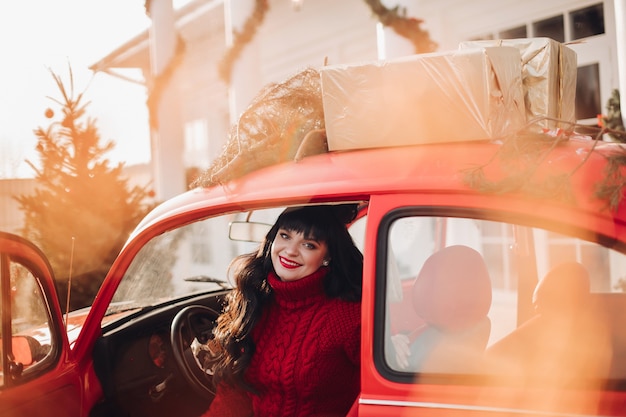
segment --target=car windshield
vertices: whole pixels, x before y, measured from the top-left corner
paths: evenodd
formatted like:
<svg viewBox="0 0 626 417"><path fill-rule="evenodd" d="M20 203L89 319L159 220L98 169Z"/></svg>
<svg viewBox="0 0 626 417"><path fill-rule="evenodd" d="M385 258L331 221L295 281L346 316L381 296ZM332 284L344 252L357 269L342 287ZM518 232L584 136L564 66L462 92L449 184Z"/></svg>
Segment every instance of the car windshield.
<svg viewBox="0 0 626 417"><path fill-rule="evenodd" d="M262 239L285 207L281 206L255 210L250 212L231 213L204 219L172 229L150 240L138 253L127 270L106 312L107 316L124 311L140 309L203 293L232 288L233 284L228 275L228 268L232 260L239 255L256 251ZM352 224L349 229L357 246L362 250L365 217ZM239 227L231 229L231 224Z"/></svg>
<svg viewBox="0 0 626 417"><path fill-rule="evenodd" d="M215 291L233 286L227 275L230 262L238 255L254 251L258 248L259 242L236 241L229 239L229 225L236 221L254 221L272 224L282 208L254 211L251 216L247 213L238 213L204 219L168 231L152 239L140 250L126 272L107 311L108 315L123 311L147 307L190 296L201 293Z"/></svg>

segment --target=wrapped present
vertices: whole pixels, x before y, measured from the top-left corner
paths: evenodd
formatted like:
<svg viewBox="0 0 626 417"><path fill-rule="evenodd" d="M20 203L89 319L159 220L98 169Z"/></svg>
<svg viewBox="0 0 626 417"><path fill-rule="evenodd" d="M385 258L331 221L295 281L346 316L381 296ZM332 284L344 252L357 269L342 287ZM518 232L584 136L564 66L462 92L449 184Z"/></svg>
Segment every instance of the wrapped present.
<svg viewBox="0 0 626 417"><path fill-rule="evenodd" d="M349 65L328 66L321 69L322 94L329 151L440 142L484 140L497 138L521 127L525 121L519 49L511 47L478 47L439 53L419 54L392 60Z"/></svg>
<svg viewBox="0 0 626 417"><path fill-rule="evenodd" d="M461 42L460 48L470 48L496 46L507 46L517 48L520 52L527 121L540 117L544 117L562 120L568 123L575 123L575 104L577 69L577 57L575 51L563 44L548 38L525 38L517 39L474 41ZM545 127L554 127L558 125L549 120L545 120L540 124Z"/></svg>

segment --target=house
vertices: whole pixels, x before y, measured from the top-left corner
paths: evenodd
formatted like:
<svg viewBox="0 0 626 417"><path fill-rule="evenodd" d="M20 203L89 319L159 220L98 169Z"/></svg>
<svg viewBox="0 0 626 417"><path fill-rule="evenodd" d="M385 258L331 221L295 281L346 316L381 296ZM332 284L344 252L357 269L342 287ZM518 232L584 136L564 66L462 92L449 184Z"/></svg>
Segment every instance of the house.
<svg viewBox="0 0 626 417"><path fill-rule="evenodd" d="M0 179L0 230L10 233L21 234L21 228L23 227L24 215L19 208L19 203L14 197L24 195L32 195L36 187L36 180L29 178L22 179Z"/></svg>
<svg viewBox="0 0 626 417"><path fill-rule="evenodd" d="M41 189L41 184L34 178L9 178L5 179L0 179L0 231L21 235L25 216L21 209L16 197L33 195L37 189ZM151 183L152 174L147 164L138 164L124 167L123 172L124 177L128 178L130 187L138 186L143 187Z"/></svg>
<svg viewBox="0 0 626 417"><path fill-rule="evenodd" d="M267 83L280 81L305 67L369 61L415 53L409 42L378 23L378 19L364 0L276 0L267 2L251 0L193 0L171 14L172 37L178 40L170 62L180 62L170 74L167 84L177 92L177 96L159 97L173 126L152 130L153 170L157 192L161 183L176 181L159 199L184 191L182 172L189 167L206 168L221 151L231 126L255 94ZM400 0L394 3L406 8L406 14L423 20L422 26L437 45L437 51L455 50L462 41L483 39L547 37L569 44L577 52L578 68L576 112L578 121L587 124L595 124L597 115L605 111L607 101L614 89L626 90L626 58L616 52L626 50L626 34L621 33L626 25L625 0L481 0L469 2L458 0ZM150 49L155 37L147 30L124 44L91 66L91 70L117 74L116 69L140 68L150 94L163 87L164 77L152 76ZM232 60L230 85L220 78L219 67L233 41L233 35L252 14L255 6L264 11L264 19L257 19L251 43L241 49L241 54ZM145 3L153 7L171 7L170 0L154 0ZM154 15L152 31L157 27L158 20ZM152 121L159 116L154 111Z"/></svg>

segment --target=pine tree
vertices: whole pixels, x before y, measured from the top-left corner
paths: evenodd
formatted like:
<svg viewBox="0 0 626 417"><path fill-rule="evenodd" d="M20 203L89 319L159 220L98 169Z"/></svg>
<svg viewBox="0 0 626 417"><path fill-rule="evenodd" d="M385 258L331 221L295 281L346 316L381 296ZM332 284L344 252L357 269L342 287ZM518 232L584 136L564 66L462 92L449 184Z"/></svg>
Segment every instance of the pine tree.
<svg viewBox="0 0 626 417"><path fill-rule="evenodd" d="M34 132L38 139L37 150L40 160L40 168L31 162L26 162L35 170L37 187L32 195L23 195L15 197L25 215L24 236L36 243L46 254L54 270L60 297L64 307L68 281L71 277L72 285L70 308L74 309L90 305L109 268L132 230L151 207L147 199L152 193L147 187L130 187L127 179L122 176L123 163L113 166L104 155L115 147L112 141L101 144L95 120L87 117L83 93L74 96L73 74L70 66L69 71L70 87L68 91L60 76L50 71L61 94L61 100L50 98L61 107L60 120L54 121L45 129L39 126ZM46 117L54 118L54 110L46 109Z"/></svg>

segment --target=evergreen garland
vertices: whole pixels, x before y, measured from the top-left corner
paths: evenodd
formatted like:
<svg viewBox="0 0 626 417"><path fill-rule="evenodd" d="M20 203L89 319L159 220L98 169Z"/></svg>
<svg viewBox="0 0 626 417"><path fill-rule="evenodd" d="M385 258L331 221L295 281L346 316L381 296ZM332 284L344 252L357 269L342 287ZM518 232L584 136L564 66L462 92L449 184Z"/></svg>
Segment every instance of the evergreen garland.
<svg viewBox="0 0 626 417"><path fill-rule="evenodd" d="M159 126L158 107L163 93L166 87L170 82L176 70L182 63L184 58L186 46L184 41L180 35L177 35L177 41L176 48L172 57L165 68L161 72L152 78L148 87L148 97L146 103L148 110L150 127L156 130ZM144 5L146 14L149 18L153 18L150 13L152 0L145 0Z"/></svg>
<svg viewBox="0 0 626 417"><path fill-rule="evenodd" d="M423 53L435 51L438 45L430 39L428 32L419 27L424 22L419 19L406 17L406 10L397 6L389 9L382 5L381 0L364 0L383 25L390 27L399 35L406 38L414 45L415 53ZM262 23L269 8L268 0L256 0L254 10L245 23L241 32L235 32L233 44L226 52L218 66L218 70L220 77L228 86L231 82L232 68L246 45L252 41Z"/></svg>
<svg viewBox="0 0 626 417"><path fill-rule="evenodd" d="M233 65L241 54L245 46L252 41L264 19L269 7L268 0L256 0L254 9L252 13L245 22L241 32L237 31L234 32L233 45L227 51L218 65L218 72L221 79L228 85L230 85Z"/></svg>
<svg viewBox="0 0 626 417"><path fill-rule="evenodd" d="M175 73L175 72L182 63L184 58L186 46L181 36L178 35L176 49L174 55L162 72L156 75L151 81L148 91L148 97L146 101L149 113L149 119L150 127L157 130L159 126L159 120L158 107L163 93L166 87L170 82Z"/></svg>
<svg viewBox="0 0 626 417"><path fill-rule="evenodd" d="M410 41L413 45L416 54L423 53L433 52L437 49L438 44L430 39L428 31L423 30L420 26L424 21L420 19L406 17L406 9L398 6L390 9L385 7L380 0L365 0L371 10L377 17L380 23L384 25L392 28L394 32Z"/></svg>

